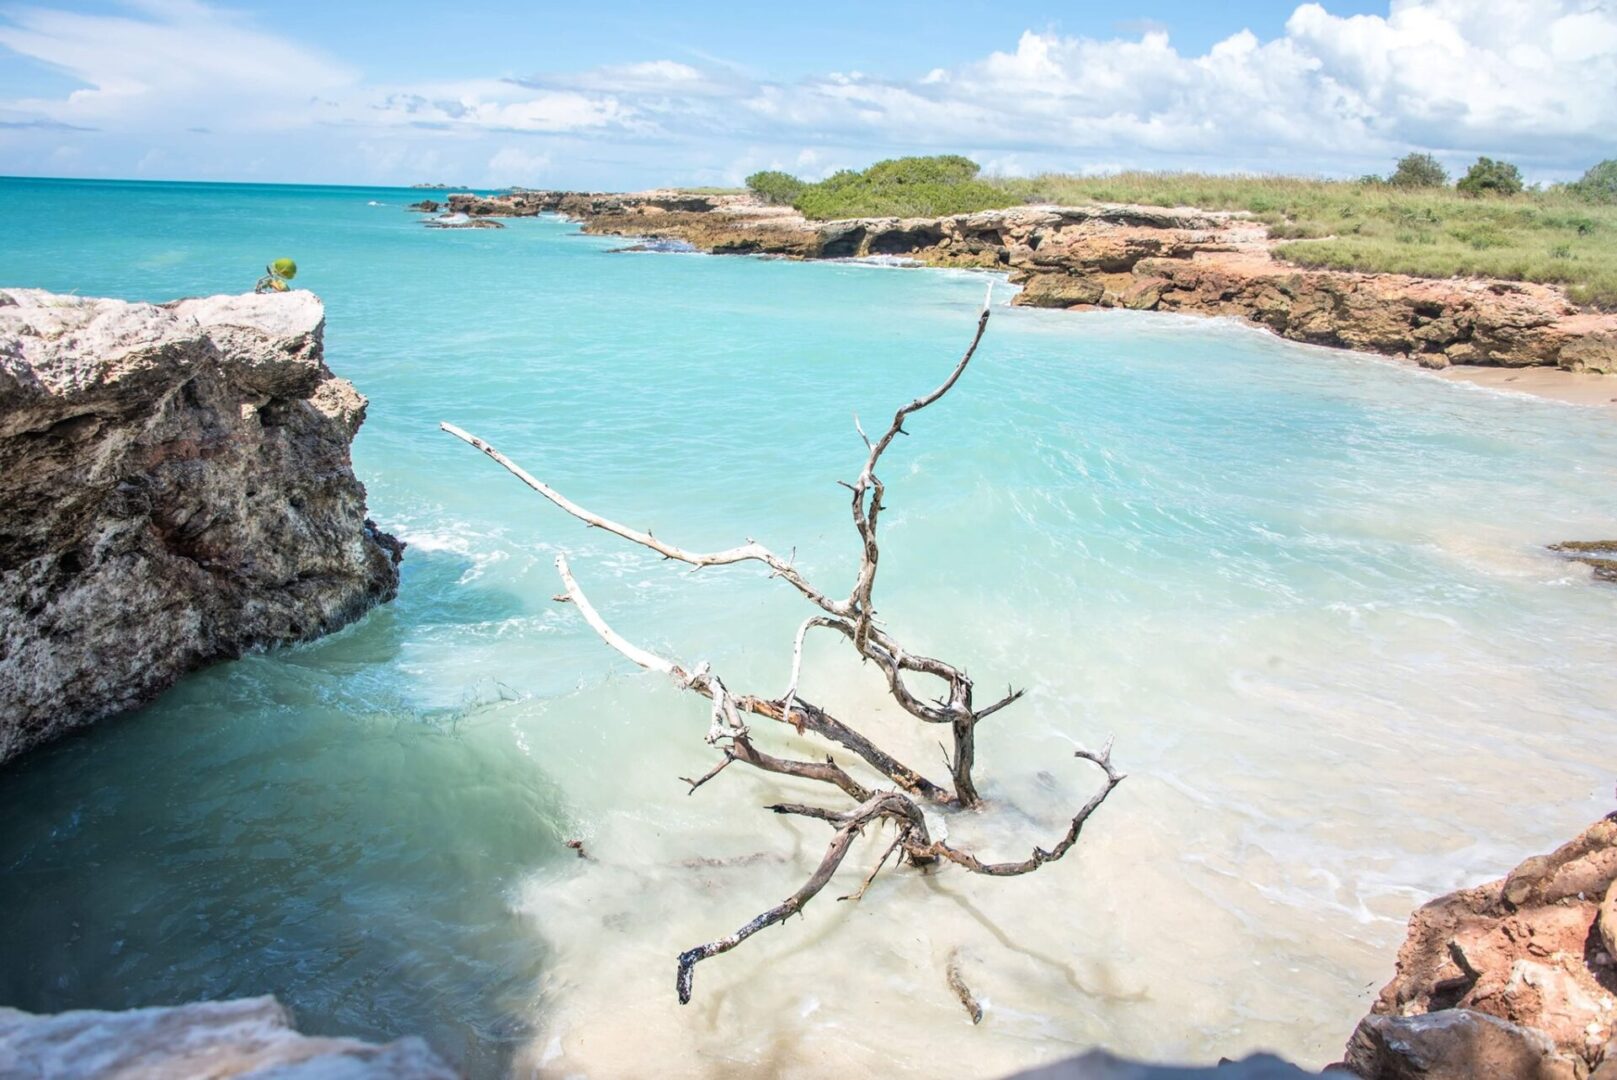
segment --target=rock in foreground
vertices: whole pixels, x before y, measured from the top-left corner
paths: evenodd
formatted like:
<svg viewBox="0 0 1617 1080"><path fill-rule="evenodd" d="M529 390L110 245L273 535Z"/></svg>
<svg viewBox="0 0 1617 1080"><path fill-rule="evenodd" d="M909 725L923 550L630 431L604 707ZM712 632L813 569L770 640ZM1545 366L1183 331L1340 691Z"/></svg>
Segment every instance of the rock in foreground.
<svg viewBox="0 0 1617 1080"><path fill-rule="evenodd" d="M1397 961L1397 971L1350 1042L1346 1064L1367 1080L1397 1080L1415 1076L1441 1080L1477 1076L1542 1080L1617 1076L1617 924L1617 819L1605 818L1549 855L1528 859L1502 880L1439 898L1416 911Z"/></svg>
<svg viewBox="0 0 1617 1080"><path fill-rule="evenodd" d="M365 415L366 399L323 364L323 308L309 292L203 298L159 306L10 289L0 292L0 762L63 732L144 703L191 669L256 648L307 639L339 628L396 593L401 546L366 521L364 488L352 473L348 448Z"/></svg>
<svg viewBox="0 0 1617 1080"><path fill-rule="evenodd" d="M455 1080L456 1074L418 1038L404 1038L382 1046L345 1038L306 1037L294 1031L289 1013L272 997L113 1012L77 1011L42 1016L0 1007L0 1076L22 1080L108 1080L137 1077L141 1080L175 1080L271 1077L287 1080Z"/></svg>

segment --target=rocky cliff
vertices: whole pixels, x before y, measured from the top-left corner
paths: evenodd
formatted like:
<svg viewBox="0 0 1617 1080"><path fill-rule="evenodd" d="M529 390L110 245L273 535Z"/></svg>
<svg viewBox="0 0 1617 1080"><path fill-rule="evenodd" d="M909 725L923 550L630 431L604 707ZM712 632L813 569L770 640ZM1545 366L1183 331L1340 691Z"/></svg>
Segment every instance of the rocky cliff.
<svg viewBox="0 0 1617 1080"><path fill-rule="evenodd" d="M521 191L502 196L450 195L449 209L475 217L559 213L582 221L585 232L684 240L701 251L806 258L897 256L932 265L1005 270L1023 289L1016 304L1064 308L1116 307L1233 316L1250 320L1292 340L1409 357L1431 367L1464 364L1559 367L1578 372L1617 372L1617 314L1580 311L1558 288L1517 282L1424 278L1301 268L1276 259L1266 227L1245 215L1135 206L1027 207L932 219L884 218L811 223L792 210L758 204L748 197L657 191L626 195Z"/></svg>
<svg viewBox="0 0 1617 1080"><path fill-rule="evenodd" d="M339 628L396 593L401 546L365 519L365 490L352 472L348 448L365 415L366 400L323 364L323 308L309 292L187 300L162 306L11 290L0 292L0 761L76 727L144 703L191 669L256 648L309 638Z"/></svg>

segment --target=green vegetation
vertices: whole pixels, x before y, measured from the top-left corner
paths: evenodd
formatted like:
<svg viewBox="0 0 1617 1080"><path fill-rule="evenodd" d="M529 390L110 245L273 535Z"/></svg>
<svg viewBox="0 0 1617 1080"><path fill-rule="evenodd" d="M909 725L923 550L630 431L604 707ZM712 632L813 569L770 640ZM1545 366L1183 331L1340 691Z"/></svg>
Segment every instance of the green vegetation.
<svg viewBox="0 0 1617 1080"><path fill-rule="evenodd" d="M808 217L819 220L867 216L925 217L951 215L1015 204L999 184L979 179L980 166L959 154L933 157L911 157L881 161L861 172L843 170L818 183L804 185L792 204Z"/></svg>
<svg viewBox="0 0 1617 1080"><path fill-rule="evenodd" d="M1515 165L1485 157L1479 157L1477 161L1456 184L1457 190L1468 195L1519 195L1524 189L1519 169Z"/></svg>
<svg viewBox="0 0 1617 1080"><path fill-rule="evenodd" d="M287 292L289 287L287 283L296 277L298 270L296 262L289 258L279 258L267 265L265 275L259 279L254 289L255 293L276 292Z"/></svg>
<svg viewBox="0 0 1617 1080"><path fill-rule="evenodd" d="M1617 309L1617 205L1596 205L1567 186L1482 199L1461 194L1454 188L1400 188L1388 184L1262 176L1223 176L1169 173L1124 173L1100 177L1048 176L1001 182L1022 201L1063 203L1112 202L1248 211L1269 227L1271 236L1286 241L1275 254L1304 266L1437 277L1474 276L1565 285L1574 301Z"/></svg>
<svg viewBox="0 0 1617 1080"><path fill-rule="evenodd" d="M1447 171L1432 155L1425 153L1410 153L1399 161L1393 174L1388 178L1387 183L1400 188L1439 188L1447 186L1449 179Z"/></svg>
<svg viewBox="0 0 1617 1080"><path fill-rule="evenodd" d="M752 174L745 179L746 188L767 203L774 205L792 205L809 185L792 175L778 171L761 171Z"/></svg>
<svg viewBox="0 0 1617 1080"><path fill-rule="evenodd" d="M1579 196L1594 202L1609 204L1617 203L1617 159L1607 159L1590 168L1580 180L1568 186L1569 191Z"/></svg>
<svg viewBox="0 0 1617 1080"><path fill-rule="evenodd" d="M1052 174L1028 178L983 178L974 162L958 156L886 160L862 172L845 171L817 184L805 184L793 205L813 220L863 216L936 216L1035 203L1076 204L1106 202L1249 212L1282 241L1276 254L1299 265L1433 277L1474 276L1561 284L1577 302L1617 309L1617 164L1603 161L1577 183L1523 192L1515 166L1483 159L1467 174L1477 178L1470 188L1491 195L1482 199L1453 187L1413 182L1430 179L1442 167L1425 155L1409 155L1388 180L1336 181L1262 175L1129 172L1094 177Z"/></svg>

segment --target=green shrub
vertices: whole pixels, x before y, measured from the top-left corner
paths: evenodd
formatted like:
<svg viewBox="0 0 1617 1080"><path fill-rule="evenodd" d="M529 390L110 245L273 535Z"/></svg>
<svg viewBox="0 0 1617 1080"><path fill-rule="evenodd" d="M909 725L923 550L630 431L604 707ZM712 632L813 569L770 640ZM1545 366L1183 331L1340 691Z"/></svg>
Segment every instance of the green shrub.
<svg viewBox="0 0 1617 1080"><path fill-rule="evenodd" d="M1571 191L1581 197L1595 202L1606 203L1617 203L1617 159L1607 159L1591 167L1580 180L1568 186Z"/></svg>
<svg viewBox="0 0 1617 1080"><path fill-rule="evenodd" d="M1499 195L1510 196L1519 194L1524 190L1519 168L1507 162L1497 161L1484 156L1478 159L1456 186L1460 192L1470 195Z"/></svg>
<svg viewBox="0 0 1617 1080"><path fill-rule="evenodd" d="M1430 153L1410 153L1398 161L1395 171L1387 181L1392 186L1403 188L1432 188L1448 186L1449 178L1447 171Z"/></svg>
<svg viewBox="0 0 1617 1080"><path fill-rule="evenodd" d="M796 177L780 171L760 171L748 176L745 181L746 187L755 195L767 203L775 205L791 205L801 194L807 185Z"/></svg>
<svg viewBox="0 0 1617 1080"><path fill-rule="evenodd" d="M907 157L880 161L861 172L843 170L816 184L806 185L792 204L811 220L877 216L919 217L952 215L1017 205L1022 199L1001 185L978 179L979 165L959 154L928 157Z"/></svg>

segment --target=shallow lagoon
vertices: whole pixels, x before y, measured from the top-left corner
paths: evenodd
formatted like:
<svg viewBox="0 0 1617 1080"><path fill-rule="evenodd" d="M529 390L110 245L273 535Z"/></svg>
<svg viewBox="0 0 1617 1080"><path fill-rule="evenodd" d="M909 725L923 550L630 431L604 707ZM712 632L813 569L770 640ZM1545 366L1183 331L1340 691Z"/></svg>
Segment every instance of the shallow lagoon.
<svg viewBox="0 0 1617 1080"><path fill-rule="evenodd" d="M142 713L33 755L0 778L0 1002L31 1009L131 1006L273 991L311 1031L421 1035L473 1073L704 1074L926 1073L946 1059L984 1076L1103 1044L1126 1053L1204 1061L1268 1047L1315 1065L1332 1059L1390 967L1408 910L1424 896L1497 875L1611 808L1617 596L1541 546L1617 528L1617 425L1599 413L1449 383L1371 358L1298 347L1234 324L1129 313L1065 314L998 307L980 357L956 393L917 420L890 458L880 608L902 641L967 665L980 686L1027 685L1029 699L983 725L978 760L994 810L947 823L1006 857L1053 838L1092 780L1069 751L1114 734L1127 781L1066 861L1016 881L886 873L857 907L822 895L806 916L700 968L693 1006L674 1003L673 956L740 923L795 888L819 856L824 828L757 811L783 794L820 795L732 770L691 798L677 777L706 769L704 704L629 668L551 597L557 550L619 630L684 661L710 660L734 687L779 692L802 602L747 568L688 574L568 519L435 425L445 418L478 433L582 503L695 548L758 537L828 584L851 578L856 553L842 488L862 456L851 413L878 418L943 376L966 342L984 284L978 274L626 253L553 220L468 232L423 230L401 207L419 193L346 189L0 181L10 205L0 282L147 299L249 288L267 259L290 254L328 306L328 361L372 398L354 458L377 520L410 542L400 600L332 639L199 672ZM805 693L868 722L902 757L934 764L937 747L881 701L881 682L826 642L811 642ZM954 950L988 1014L974 1029L943 982ZM847 864L850 887L885 843L871 836ZM582 862L561 844L577 836L596 858Z"/></svg>

